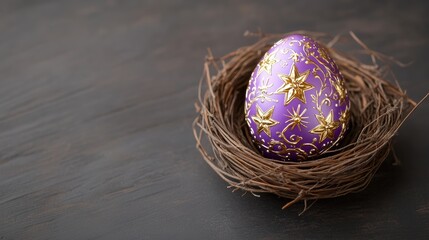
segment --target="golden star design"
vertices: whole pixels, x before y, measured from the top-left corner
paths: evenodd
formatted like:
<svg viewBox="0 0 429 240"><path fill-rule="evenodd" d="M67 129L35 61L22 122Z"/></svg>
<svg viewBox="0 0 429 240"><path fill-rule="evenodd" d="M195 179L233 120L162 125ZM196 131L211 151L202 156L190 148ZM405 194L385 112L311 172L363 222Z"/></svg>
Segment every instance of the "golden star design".
<svg viewBox="0 0 429 240"><path fill-rule="evenodd" d="M271 54L266 53L263 58L259 63L259 68L257 72L257 77L263 71L264 71L270 75L271 75L272 69L272 65L279 61L275 58L275 56L276 52L269 53Z"/></svg>
<svg viewBox="0 0 429 240"><path fill-rule="evenodd" d="M281 94L285 94L284 105L289 104L292 100L296 98L300 100L301 102L306 103L305 92L306 91L314 88L314 86L306 82L306 80L310 72L309 70L303 73L299 73L299 72L295 64L292 67L289 75L283 74L277 74L284 82L282 86L278 89L277 89L276 93Z"/></svg>
<svg viewBox="0 0 429 240"><path fill-rule="evenodd" d="M253 121L257 124L257 128L258 134L262 132L263 130L270 138L271 136L271 127L279 123L279 122L271 118L274 110L274 106L271 107L268 111L264 112L263 112L261 108L257 105L257 114L254 116L252 116Z"/></svg>
<svg viewBox="0 0 429 240"><path fill-rule="evenodd" d="M304 115L307 110L306 107L301 113L300 110L301 105L299 104L297 108L296 109L292 108L292 113L289 109L287 110L289 114L289 115L286 116L289 118L286 122L287 123L289 123L292 131L296 126L301 132L301 127L302 125L305 129L307 127L306 124L308 124L308 121L304 120L308 118L309 117L304 116Z"/></svg>
<svg viewBox="0 0 429 240"><path fill-rule="evenodd" d="M327 138L333 139L334 137L334 131L339 127L340 123L335 121L333 121L333 111L332 109L326 118L322 115L316 115L316 117L319 123L319 125L312 129L310 132L314 134L318 134L319 136L319 142L323 141Z"/></svg>

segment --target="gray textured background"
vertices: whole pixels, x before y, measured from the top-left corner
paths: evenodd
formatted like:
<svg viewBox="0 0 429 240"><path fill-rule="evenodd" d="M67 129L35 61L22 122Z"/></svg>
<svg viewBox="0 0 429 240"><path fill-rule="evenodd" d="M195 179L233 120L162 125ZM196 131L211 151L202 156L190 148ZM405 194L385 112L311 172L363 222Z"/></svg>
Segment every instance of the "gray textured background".
<svg viewBox="0 0 429 240"><path fill-rule="evenodd" d="M204 162L196 149L191 130L191 122L195 116L194 103L206 48L211 47L215 55L221 55L254 40L242 37L243 31L261 28L266 32L285 32L300 29L327 32L333 34L353 31L372 48L405 61L415 61L410 67L394 69L399 82L412 98L419 99L429 90L428 78L429 36L428 6L422 1L297 1L293 3L285 1L171 1L1 0L0 5L0 239L265 239L334 238L341 239L365 238L429 239L428 123L429 109L426 101L403 126L395 140L395 150L403 165L394 168L387 162L365 192L336 199L319 201L302 217L297 216L303 205L297 204L285 212L279 209L286 201L269 194L258 198L231 192Z"/></svg>

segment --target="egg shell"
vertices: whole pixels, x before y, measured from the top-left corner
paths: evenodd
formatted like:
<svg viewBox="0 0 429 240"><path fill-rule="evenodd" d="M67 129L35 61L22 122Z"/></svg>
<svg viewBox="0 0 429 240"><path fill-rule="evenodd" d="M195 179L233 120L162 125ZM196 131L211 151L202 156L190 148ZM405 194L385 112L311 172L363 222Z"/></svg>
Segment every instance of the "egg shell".
<svg viewBox="0 0 429 240"><path fill-rule="evenodd" d="M254 142L264 157L288 161L302 161L316 158L329 149L336 145L343 138L348 126L350 111L350 103L347 91L344 84L344 78L326 49L308 36L296 34L289 35L275 43L265 54L252 73L246 93L245 106L245 118Z"/></svg>

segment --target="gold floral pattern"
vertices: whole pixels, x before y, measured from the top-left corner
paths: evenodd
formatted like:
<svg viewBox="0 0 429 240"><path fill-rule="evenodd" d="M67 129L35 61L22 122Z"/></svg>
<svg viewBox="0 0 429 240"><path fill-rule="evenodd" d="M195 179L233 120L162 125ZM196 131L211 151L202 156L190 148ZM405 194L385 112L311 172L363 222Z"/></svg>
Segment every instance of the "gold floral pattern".
<svg viewBox="0 0 429 240"><path fill-rule="evenodd" d="M271 53L266 53L263 58L259 63L258 65L259 67L257 74L258 77L262 71L264 71L270 75L271 75L272 69L273 64L274 64L279 61L275 58L276 51Z"/></svg>

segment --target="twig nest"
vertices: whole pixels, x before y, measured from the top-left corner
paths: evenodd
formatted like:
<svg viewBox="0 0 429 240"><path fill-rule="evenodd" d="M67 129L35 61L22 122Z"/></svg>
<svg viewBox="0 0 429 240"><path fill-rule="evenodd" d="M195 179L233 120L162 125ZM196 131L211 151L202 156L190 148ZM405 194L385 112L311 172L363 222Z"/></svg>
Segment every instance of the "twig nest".
<svg viewBox="0 0 429 240"><path fill-rule="evenodd" d="M244 99L250 76L258 63L275 41L281 39L283 35L268 35L258 34L261 38L255 44L237 49L221 58L214 58L210 51L204 66L204 79L199 88L199 102L196 106L198 114L193 126L197 147L206 161L220 177L226 181L232 188L256 193L273 193L279 196L292 199L284 208L300 200L304 201L335 197L363 190L368 184L391 149L391 140L412 108L416 105L400 88L384 79L391 73L387 65L379 67L377 60L384 62L393 60L369 49L351 32L351 37L361 46L366 54L371 57L372 63L366 64L333 48L338 36L325 45L320 42L325 35L320 33L296 32L314 37L328 51L344 76L344 82L352 107L350 111L350 130L337 148L330 149L322 154L315 160L298 162L273 160L262 156L253 142L244 115ZM205 138L208 143L203 143Z"/></svg>

